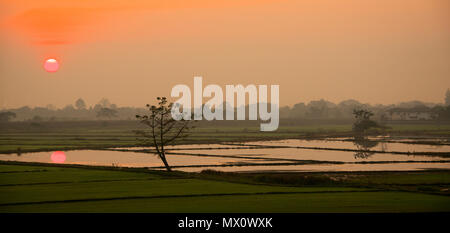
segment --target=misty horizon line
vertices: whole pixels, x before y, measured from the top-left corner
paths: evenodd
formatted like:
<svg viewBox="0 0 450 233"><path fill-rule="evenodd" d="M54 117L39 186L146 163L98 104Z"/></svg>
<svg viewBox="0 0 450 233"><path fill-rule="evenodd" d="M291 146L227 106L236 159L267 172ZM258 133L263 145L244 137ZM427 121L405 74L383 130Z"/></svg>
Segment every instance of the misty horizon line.
<svg viewBox="0 0 450 233"><path fill-rule="evenodd" d="M141 106L137 106L123 105L119 106L116 104L110 102L107 98L103 98L95 104L87 105L82 98L79 98L73 102L75 103L69 103L61 107L56 106L52 104L48 104L44 106L40 105L25 105L14 107L8 107L0 106L0 111L17 109L28 108L32 109L39 108L44 108L50 110L61 110L73 107L74 109L93 109L99 106L105 108L125 108L146 109L146 103ZM419 100L402 101L394 103L386 104L375 103L375 104L361 102L355 99L348 99L337 102L333 102L322 98L320 99L313 100L302 102L298 102L294 104L290 105L279 105L280 108L293 108L297 105L301 104L308 105L312 103L322 102L328 104L339 106L340 105L347 105L351 104L353 105L358 104L364 106L387 106L385 107L400 105L424 105L428 107L441 106L445 105L445 101L439 102L427 102ZM85 107L79 108L76 105L76 101L81 100L85 103ZM249 104L235 106L235 108L244 106L248 106ZM107 105L106 103L100 103L104 100L108 101ZM225 100L222 104L228 103ZM265 103L270 105L270 102Z"/></svg>

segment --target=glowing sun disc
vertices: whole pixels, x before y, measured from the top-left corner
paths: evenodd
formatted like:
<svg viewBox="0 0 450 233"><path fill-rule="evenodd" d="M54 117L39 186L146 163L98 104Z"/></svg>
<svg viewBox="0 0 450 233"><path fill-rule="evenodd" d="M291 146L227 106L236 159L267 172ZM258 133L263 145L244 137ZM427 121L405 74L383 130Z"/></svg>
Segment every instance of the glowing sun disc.
<svg viewBox="0 0 450 233"><path fill-rule="evenodd" d="M48 72L54 72L58 71L59 67L59 63L56 59L50 58L51 59L47 59L44 64L44 69Z"/></svg>

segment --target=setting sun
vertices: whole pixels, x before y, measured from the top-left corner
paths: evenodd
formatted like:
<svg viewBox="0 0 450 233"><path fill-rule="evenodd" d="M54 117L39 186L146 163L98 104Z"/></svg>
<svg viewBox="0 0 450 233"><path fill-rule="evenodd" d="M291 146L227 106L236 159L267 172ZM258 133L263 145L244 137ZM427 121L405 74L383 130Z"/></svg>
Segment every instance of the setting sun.
<svg viewBox="0 0 450 233"><path fill-rule="evenodd" d="M44 64L44 69L48 72L54 72L58 71L59 67L59 63L56 59L50 58L52 59L47 59Z"/></svg>

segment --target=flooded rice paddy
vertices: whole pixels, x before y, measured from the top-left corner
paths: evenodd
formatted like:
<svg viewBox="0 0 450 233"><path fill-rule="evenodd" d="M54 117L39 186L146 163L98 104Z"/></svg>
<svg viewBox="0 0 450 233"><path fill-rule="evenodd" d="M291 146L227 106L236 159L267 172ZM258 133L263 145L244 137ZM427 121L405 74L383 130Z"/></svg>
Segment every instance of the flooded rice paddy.
<svg viewBox="0 0 450 233"><path fill-rule="evenodd" d="M298 140L260 141L229 144L203 144L171 146L167 148L167 160L174 170L197 172L207 169L212 169L221 171L250 172L262 171L266 172L287 171L291 172L352 171L397 171L431 169L450 169L450 145L447 141L437 140L422 140L374 138L362 142L346 138L334 138L321 140ZM107 166L140 167L147 167L151 169L164 169L163 164L156 154L152 153L152 148L134 147L126 148L113 148L106 150L83 150L65 151L64 153L44 152L27 153L19 155L15 154L0 154L0 160L32 162L77 164Z"/></svg>

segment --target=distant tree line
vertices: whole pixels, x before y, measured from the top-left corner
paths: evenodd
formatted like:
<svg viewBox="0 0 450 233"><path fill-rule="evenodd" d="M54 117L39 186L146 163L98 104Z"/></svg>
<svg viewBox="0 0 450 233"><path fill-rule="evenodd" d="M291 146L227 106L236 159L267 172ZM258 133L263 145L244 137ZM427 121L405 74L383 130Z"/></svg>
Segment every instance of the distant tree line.
<svg viewBox="0 0 450 233"><path fill-rule="evenodd" d="M301 102L296 104L291 107L280 107L280 118L285 119L329 119L353 119L355 109L365 109L373 113L372 119L379 120L387 110L395 108L403 108L407 109L416 108L427 108L438 113L440 118L444 120L450 120L450 89L445 94L444 104L426 103L419 101L413 101L396 104L386 105L379 104L375 105L365 104L353 99L343 101L339 103L334 103L323 99L312 101L305 103ZM104 98L93 106L88 106L83 99L80 98L73 103L58 109L51 105L44 107L37 107L31 108L27 106L13 109L5 109L0 111L0 122L13 121L35 121L90 120L133 120L136 114L143 114L148 110L144 108L128 107L119 107L108 100Z"/></svg>
<svg viewBox="0 0 450 233"><path fill-rule="evenodd" d="M431 103L426 103L419 101L404 102L397 104L386 105L378 104L376 105L364 104L352 99L343 101L337 104L321 99L323 100L312 101L307 104L301 103L296 104L292 107L284 107L280 108L280 118L307 119L351 119L354 115L354 109L366 109L372 113L371 117L378 120L383 119L383 114L387 111L394 108L401 109L419 109L421 110L426 109L438 113L440 119L450 120L450 106L446 105Z"/></svg>
<svg viewBox="0 0 450 233"><path fill-rule="evenodd" d="M31 108L27 106L11 109L5 109L0 111L0 122L13 121L47 121L80 120L134 120L136 113L145 113L145 108L125 107L117 107L117 105L112 103L106 98L101 99L98 103L93 106L88 106L84 100L80 98L73 103L75 104L69 104L62 108L57 108L52 105L48 105L45 107L37 107Z"/></svg>

